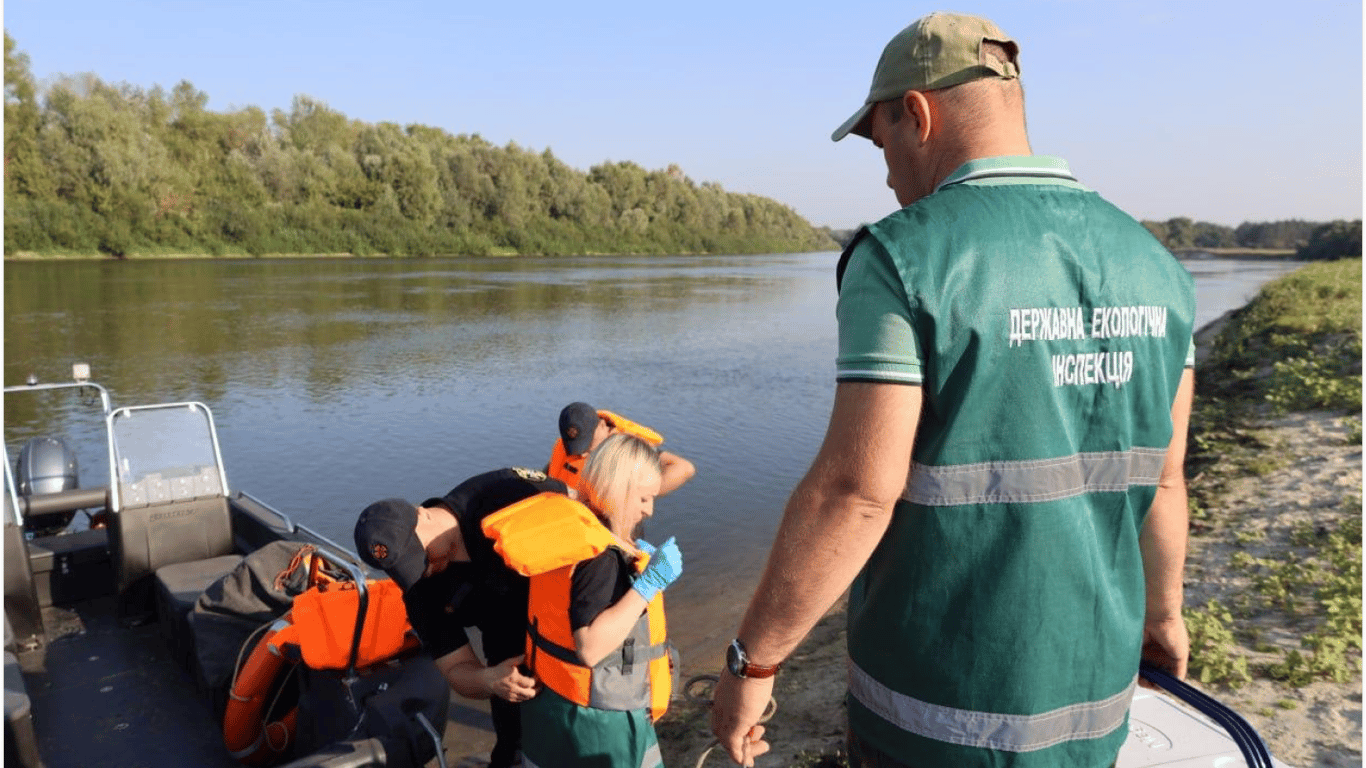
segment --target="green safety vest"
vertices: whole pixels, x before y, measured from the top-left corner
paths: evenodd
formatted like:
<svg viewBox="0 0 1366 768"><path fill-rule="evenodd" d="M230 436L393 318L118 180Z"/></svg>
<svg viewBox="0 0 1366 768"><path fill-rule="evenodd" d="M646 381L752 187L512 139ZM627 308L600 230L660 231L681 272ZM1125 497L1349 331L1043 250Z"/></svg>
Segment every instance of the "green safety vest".
<svg viewBox="0 0 1366 768"><path fill-rule="evenodd" d="M885 536L854 584L849 605L850 728L874 746L910 765L1109 766L1122 742L1140 654L1145 592L1138 535L1153 498L1172 432L1170 411L1189 353L1194 311L1193 282L1187 270L1134 220L1078 184L1062 169L1059 180L1020 178L989 184L952 183L866 229L846 253L846 259L890 259L906 290L916 342L921 350L924 400L908 483Z"/></svg>

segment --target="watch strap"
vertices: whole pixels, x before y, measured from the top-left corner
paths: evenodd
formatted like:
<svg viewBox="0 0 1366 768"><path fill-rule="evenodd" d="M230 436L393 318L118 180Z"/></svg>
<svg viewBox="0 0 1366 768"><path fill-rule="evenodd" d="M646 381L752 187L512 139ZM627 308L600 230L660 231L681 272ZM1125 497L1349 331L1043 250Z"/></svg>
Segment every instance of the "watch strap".
<svg viewBox="0 0 1366 768"><path fill-rule="evenodd" d="M738 638L733 640L727 653L734 653L736 665L728 665L732 673L741 678L765 679L775 675L781 666L781 662L771 665L759 665L750 661L746 650L742 642Z"/></svg>
<svg viewBox="0 0 1366 768"><path fill-rule="evenodd" d="M755 664L747 661L744 664L744 677L751 678L762 679L771 677L775 675L781 666L781 663L767 666Z"/></svg>

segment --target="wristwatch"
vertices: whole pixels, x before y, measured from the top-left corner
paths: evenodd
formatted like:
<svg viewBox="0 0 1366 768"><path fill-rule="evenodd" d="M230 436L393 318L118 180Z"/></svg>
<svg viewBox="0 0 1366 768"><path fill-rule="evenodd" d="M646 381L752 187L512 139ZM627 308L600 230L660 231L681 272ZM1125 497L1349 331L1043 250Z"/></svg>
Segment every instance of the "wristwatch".
<svg viewBox="0 0 1366 768"><path fill-rule="evenodd" d="M741 641L737 638L731 641L726 651L725 658L728 671L733 675L740 678L752 678L761 679L771 677L776 674L782 663L767 666L755 664L751 662Z"/></svg>

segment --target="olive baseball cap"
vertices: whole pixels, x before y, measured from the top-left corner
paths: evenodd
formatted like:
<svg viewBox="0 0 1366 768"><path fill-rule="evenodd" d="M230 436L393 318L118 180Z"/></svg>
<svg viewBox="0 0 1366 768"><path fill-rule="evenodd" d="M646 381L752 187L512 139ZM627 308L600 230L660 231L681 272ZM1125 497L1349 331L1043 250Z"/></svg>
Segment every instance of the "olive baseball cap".
<svg viewBox="0 0 1366 768"><path fill-rule="evenodd" d="M1018 44L992 22L984 18L954 13L936 12L920 18L897 34L885 47L874 73L869 93L863 105L831 135L834 142L851 133L871 139L870 117L873 105L878 102L899 97L909 90L926 91L949 87L981 78L996 77L1011 79L1019 77ZM1011 60L1004 61L983 51L983 42L1000 43L1007 51Z"/></svg>

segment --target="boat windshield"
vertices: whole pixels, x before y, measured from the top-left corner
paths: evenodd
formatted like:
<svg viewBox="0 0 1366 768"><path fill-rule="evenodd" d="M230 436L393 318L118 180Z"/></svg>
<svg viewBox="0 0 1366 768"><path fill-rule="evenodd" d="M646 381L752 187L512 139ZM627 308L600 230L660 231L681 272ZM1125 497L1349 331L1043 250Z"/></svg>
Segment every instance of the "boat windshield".
<svg viewBox="0 0 1366 768"><path fill-rule="evenodd" d="M111 486L118 489L118 508L136 507L175 501L226 495L227 485L211 415L206 406L199 403L178 403L174 404L120 408L109 414L109 427L111 459Z"/></svg>

